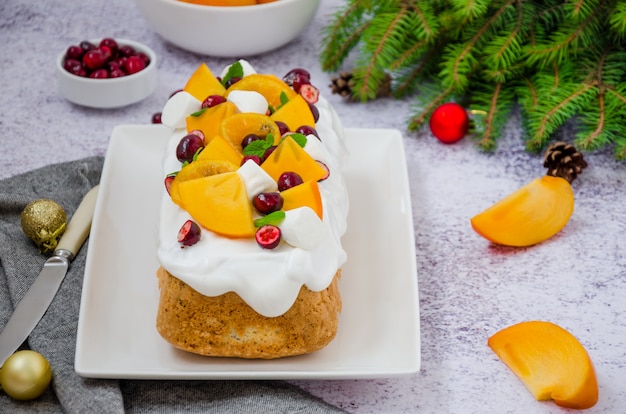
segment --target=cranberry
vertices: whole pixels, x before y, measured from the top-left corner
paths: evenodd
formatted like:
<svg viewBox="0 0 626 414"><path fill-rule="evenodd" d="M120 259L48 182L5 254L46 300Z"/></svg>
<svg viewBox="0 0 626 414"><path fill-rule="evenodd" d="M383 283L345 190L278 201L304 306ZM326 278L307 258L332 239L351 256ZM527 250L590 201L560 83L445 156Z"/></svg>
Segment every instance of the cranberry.
<svg viewBox="0 0 626 414"><path fill-rule="evenodd" d="M293 86L294 81L299 82L302 84L306 83L310 83L310 74L307 70L300 68L294 68L287 73L283 78L284 82L291 86Z"/></svg>
<svg viewBox="0 0 626 414"><path fill-rule="evenodd" d="M262 164L262 161L260 157L256 155L248 155L243 157L240 165L246 164L245 163L249 160L251 160L257 164L260 165Z"/></svg>
<svg viewBox="0 0 626 414"><path fill-rule="evenodd" d="M263 140L263 138L258 135L252 133L247 135L242 139L241 143L241 147L244 149L251 143L255 141Z"/></svg>
<svg viewBox="0 0 626 414"><path fill-rule="evenodd" d="M323 177L318 180L318 182L326 180L330 175L330 170L326 164L318 160L315 161L326 171L326 173Z"/></svg>
<svg viewBox="0 0 626 414"><path fill-rule="evenodd" d="M228 88L234 84L242 79L241 77L232 77L226 81L225 87Z"/></svg>
<svg viewBox="0 0 626 414"><path fill-rule="evenodd" d="M300 175L294 172L283 172L278 178L277 183L279 191L283 191L301 184L304 183Z"/></svg>
<svg viewBox="0 0 626 414"><path fill-rule="evenodd" d="M78 60L72 58L68 58L67 60L66 58L63 64L64 69L69 72L72 72L76 66L78 66L82 69L82 63Z"/></svg>
<svg viewBox="0 0 626 414"><path fill-rule="evenodd" d="M97 49L101 51L107 63L109 61L113 58L114 55L110 47L103 45L104 46L99 46Z"/></svg>
<svg viewBox="0 0 626 414"><path fill-rule="evenodd" d="M80 46L74 45L70 45L67 50L65 57L69 59L81 60L84 53L84 51Z"/></svg>
<svg viewBox="0 0 626 414"><path fill-rule="evenodd" d="M201 232L200 226L196 223L191 220L187 220L179 230L177 239L181 244L181 248L191 246L195 244L200 240Z"/></svg>
<svg viewBox="0 0 626 414"><path fill-rule="evenodd" d="M135 55L139 57L145 62L146 66L150 63L150 59L147 54L146 54L142 52L139 52Z"/></svg>
<svg viewBox="0 0 626 414"><path fill-rule="evenodd" d="M105 46L109 48L112 53L112 55L116 55L118 53L119 47L118 43L112 38L105 38L100 41L99 45L100 47Z"/></svg>
<svg viewBox="0 0 626 414"><path fill-rule="evenodd" d="M104 79L109 78L109 73L106 69L100 68L90 73L89 76L90 78L99 79Z"/></svg>
<svg viewBox="0 0 626 414"><path fill-rule="evenodd" d="M287 133L290 132L288 125L281 121L275 121L275 122L279 129L281 136L282 136Z"/></svg>
<svg viewBox="0 0 626 414"><path fill-rule="evenodd" d="M199 137L204 141L205 137L203 131L197 129L189 132L189 134L191 134L195 135Z"/></svg>
<svg viewBox="0 0 626 414"><path fill-rule="evenodd" d="M120 57L115 60L115 61L118 65L120 68L124 68L125 65L128 59L127 57Z"/></svg>
<svg viewBox="0 0 626 414"><path fill-rule="evenodd" d="M280 229L276 226L272 225L264 225L257 230L255 234L255 238L260 247L267 249L274 249L279 245L281 237L281 233Z"/></svg>
<svg viewBox="0 0 626 414"><path fill-rule="evenodd" d="M90 70L94 70L99 68L103 66L106 62L106 58L104 54L101 50L97 49L93 49L86 52L83 57L83 63L86 69Z"/></svg>
<svg viewBox="0 0 626 414"><path fill-rule="evenodd" d="M204 108L210 108L222 103L226 102L226 98L220 95L210 95L206 97L202 103L201 107Z"/></svg>
<svg viewBox="0 0 626 414"><path fill-rule="evenodd" d="M317 107L313 104L312 103L308 103L309 105L309 109L310 109L314 119L314 123L315 121L317 123L319 119L319 111Z"/></svg>
<svg viewBox="0 0 626 414"><path fill-rule="evenodd" d="M122 69L114 69L109 73L109 77L112 78L114 78L123 77L127 75Z"/></svg>
<svg viewBox="0 0 626 414"><path fill-rule="evenodd" d="M161 124L162 122L162 114L161 112L157 112L152 115L151 122L154 124Z"/></svg>
<svg viewBox="0 0 626 414"><path fill-rule="evenodd" d="M170 94L169 98L170 98L176 94L183 91L183 89L179 89L174 91Z"/></svg>
<svg viewBox="0 0 626 414"><path fill-rule="evenodd" d="M125 63L124 68L126 72L130 75L138 72L142 70L146 67L146 63L140 57L136 56L130 56L126 62Z"/></svg>
<svg viewBox="0 0 626 414"><path fill-rule="evenodd" d="M273 152L277 147L278 146L273 145L266 149L262 157L263 160L266 160Z"/></svg>
<svg viewBox="0 0 626 414"><path fill-rule="evenodd" d="M193 134L188 134L182 138L177 146L176 151L176 155L178 160L182 162L189 162L193 161L195 154L204 147L203 143L203 139L197 135Z"/></svg>
<svg viewBox="0 0 626 414"><path fill-rule="evenodd" d="M317 102L319 98L319 90L314 86L310 84L302 84L299 90L300 95L310 104L313 104Z"/></svg>
<svg viewBox="0 0 626 414"><path fill-rule="evenodd" d="M262 214L266 215L278 210L282 209L284 201L280 193L276 192L262 192L255 196L253 200L253 205L258 212Z"/></svg>
<svg viewBox="0 0 626 414"><path fill-rule="evenodd" d="M167 178L164 179L164 183L167 193L170 194L172 182L173 182L175 178L175 174L171 174L165 177Z"/></svg>
<svg viewBox="0 0 626 414"><path fill-rule="evenodd" d="M119 52L120 56L125 57L129 57L135 55L136 53L135 49L132 46L128 45L124 45L120 47L119 48Z"/></svg>
<svg viewBox="0 0 626 414"><path fill-rule="evenodd" d="M305 135L305 136L312 135L316 136L319 140L319 136L317 132L313 127L307 125L303 125L299 127L298 127L295 132Z"/></svg>
<svg viewBox="0 0 626 414"><path fill-rule="evenodd" d="M84 40L85 41L80 42L79 46L86 52L87 51L92 50L96 48L96 45L88 41Z"/></svg>

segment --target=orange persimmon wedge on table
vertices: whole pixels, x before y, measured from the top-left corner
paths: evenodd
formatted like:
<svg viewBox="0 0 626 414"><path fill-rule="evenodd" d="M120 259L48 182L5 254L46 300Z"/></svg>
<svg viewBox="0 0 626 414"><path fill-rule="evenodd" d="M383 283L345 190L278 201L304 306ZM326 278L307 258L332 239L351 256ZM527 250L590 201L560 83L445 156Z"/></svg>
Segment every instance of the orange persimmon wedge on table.
<svg viewBox="0 0 626 414"><path fill-rule="evenodd" d="M543 176L536 179L505 197L471 219L471 226L480 235L492 242L503 245L520 247L533 245L548 239L560 231L568 222L574 210L574 194L570 183L562 177Z"/></svg>
<svg viewBox="0 0 626 414"><path fill-rule="evenodd" d="M518 377L537 400L545 400L552 399L557 405L569 408L584 409L594 406L598 399L598 386L595 371L591 360L585 348L570 332L550 322L538 321L529 321L513 325L498 332L488 339L488 345L498 356Z"/></svg>

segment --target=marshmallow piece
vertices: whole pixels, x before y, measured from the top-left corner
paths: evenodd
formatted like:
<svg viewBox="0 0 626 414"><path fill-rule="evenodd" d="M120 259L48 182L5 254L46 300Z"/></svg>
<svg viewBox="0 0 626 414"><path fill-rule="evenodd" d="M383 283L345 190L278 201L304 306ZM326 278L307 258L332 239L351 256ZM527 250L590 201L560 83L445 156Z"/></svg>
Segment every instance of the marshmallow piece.
<svg viewBox="0 0 626 414"><path fill-rule="evenodd" d="M262 169L257 163L252 160L248 160L236 171L242 178L244 182L249 200L252 201L256 195L262 192L270 192L277 191L277 185L273 178Z"/></svg>
<svg viewBox="0 0 626 414"><path fill-rule="evenodd" d="M241 64L243 71L243 76L246 76L257 73L255 69L253 68L249 62L244 59L240 59L237 61ZM232 65L227 65L223 70L220 75L221 78L224 78L228 72L228 71Z"/></svg>
<svg viewBox="0 0 626 414"><path fill-rule="evenodd" d="M330 155L325 145L313 134L306 136L307 141L303 149L314 159L326 163L328 163L330 159Z"/></svg>
<svg viewBox="0 0 626 414"><path fill-rule="evenodd" d="M233 90L228 95L227 100L235 105L239 112L251 112L265 115L267 113L268 103L265 97L256 91Z"/></svg>
<svg viewBox="0 0 626 414"><path fill-rule="evenodd" d="M301 248L307 250L313 250L328 234L329 230L327 226L310 207L301 207L286 211L284 220L280 223L281 235L284 241L292 246Z"/></svg>
<svg viewBox="0 0 626 414"><path fill-rule="evenodd" d="M186 126L186 117L190 114L198 111L201 109L202 103L197 99L187 92L181 91L173 95L166 103L162 112L161 120L164 125L175 128L182 128Z"/></svg>

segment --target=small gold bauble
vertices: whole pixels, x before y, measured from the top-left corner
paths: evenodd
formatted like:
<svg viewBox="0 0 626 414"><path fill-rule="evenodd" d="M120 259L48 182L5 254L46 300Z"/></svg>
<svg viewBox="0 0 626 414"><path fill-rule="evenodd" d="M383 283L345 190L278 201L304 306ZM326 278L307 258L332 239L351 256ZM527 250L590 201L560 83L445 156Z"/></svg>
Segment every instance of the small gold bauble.
<svg viewBox="0 0 626 414"><path fill-rule="evenodd" d="M52 200L46 199L40 199L31 202L25 207L21 214L21 224L23 231L27 237L35 242L39 248L41 253L48 254L54 251L57 245L59 239L65 230L67 217L63 208L57 203Z"/></svg>
<svg viewBox="0 0 626 414"><path fill-rule="evenodd" d="M0 387L6 394L15 399L20 400L29 400L39 397L46 390L50 383L52 378L52 372L48 361L40 354L34 351L24 350L15 353L9 357L0 369Z"/></svg>

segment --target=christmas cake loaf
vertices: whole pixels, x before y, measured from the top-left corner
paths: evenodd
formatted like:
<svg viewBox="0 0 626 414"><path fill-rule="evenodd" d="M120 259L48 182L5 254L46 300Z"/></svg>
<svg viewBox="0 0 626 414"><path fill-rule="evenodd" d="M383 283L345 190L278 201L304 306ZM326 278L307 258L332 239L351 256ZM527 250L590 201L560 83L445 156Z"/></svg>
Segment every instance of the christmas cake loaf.
<svg viewBox="0 0 626 414"><path fill-rule="evenodd" d="M240 60L227 67L216 77L204 63L193 73L183 90L170 97L162 112L162 123L174 129L163 158L164 186L158 230L158 275L160 294L156 325L161 336L178 349L209 356L271 359L314 352L324 347L335 337L341 305L338 282L346 256L341 241L347 225L348 198L342 173L343 160L346 154L341 125L333 109L310 82L309 72L295 68L282 78L256 72L247 61Z"/></svg>

